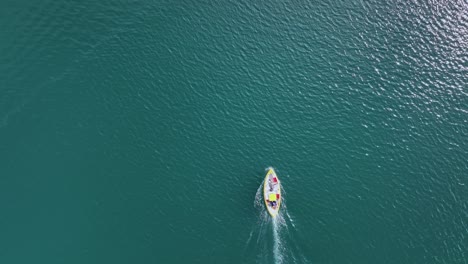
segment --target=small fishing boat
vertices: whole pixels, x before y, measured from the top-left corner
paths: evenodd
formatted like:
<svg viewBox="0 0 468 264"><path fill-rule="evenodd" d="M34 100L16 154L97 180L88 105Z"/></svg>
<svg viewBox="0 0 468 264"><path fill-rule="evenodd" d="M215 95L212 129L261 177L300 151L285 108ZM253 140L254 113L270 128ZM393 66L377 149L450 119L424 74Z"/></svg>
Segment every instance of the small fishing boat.
<svg viewBox="0 0 468 264"><path fill-rule="evenodd" d="M273 168L270 167L265 177L264 184L264 192L263 190L265 204L268 212L272 217L276 217L279 211L282 199L281 194L280 182Z"/></svg>

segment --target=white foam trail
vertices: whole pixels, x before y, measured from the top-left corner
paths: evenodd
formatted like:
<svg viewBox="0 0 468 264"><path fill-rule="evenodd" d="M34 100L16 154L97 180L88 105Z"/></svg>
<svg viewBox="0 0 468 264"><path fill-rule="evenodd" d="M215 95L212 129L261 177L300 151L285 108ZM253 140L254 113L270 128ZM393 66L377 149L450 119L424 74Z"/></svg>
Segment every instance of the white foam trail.
<svg viewBox="0 0 468 264"><path fill-rule="evenodd" d="M279 215L275 218L273 218L273 237L274 241L273 248L273 255L275 263L280 264L284 263L283 262L282 245L281 246L280 231L281 226L279 220Z"/></svg>
<svg viewBox="0 0 468 264"><path fill-rule="evenodd" d="M256 192L254 203L254 207L258 209L262 209L262 211L266 211L264 209L263 195L263 191L264 181L262 181L262 182L258 188Z"/></svg>
<svg viewBox="0 0 468 264"><path fill-rule="evenodd" d="M263 180L256 192L255 197L253 204L258 214L258 217L256 222L252 227L251 231L247 240L243 251L243 255L252 257L252 254L254 254L257 263L269 263L268 257L271 257L271 253L268 253L268 236L270 217L265 208L263 197Z"/></svg>

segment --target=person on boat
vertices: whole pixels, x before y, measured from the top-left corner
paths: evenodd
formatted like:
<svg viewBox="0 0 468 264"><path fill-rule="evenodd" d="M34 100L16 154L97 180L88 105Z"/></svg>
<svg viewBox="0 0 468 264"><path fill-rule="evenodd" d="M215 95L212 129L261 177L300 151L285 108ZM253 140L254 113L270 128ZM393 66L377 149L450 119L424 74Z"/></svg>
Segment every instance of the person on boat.
<svg viewBox="0 0 468 264"><path fill-rule="evenodd" d="M277 202L275 201L273 201L271 206L272 206L273 209L276 209L277 207Z"/></svg>

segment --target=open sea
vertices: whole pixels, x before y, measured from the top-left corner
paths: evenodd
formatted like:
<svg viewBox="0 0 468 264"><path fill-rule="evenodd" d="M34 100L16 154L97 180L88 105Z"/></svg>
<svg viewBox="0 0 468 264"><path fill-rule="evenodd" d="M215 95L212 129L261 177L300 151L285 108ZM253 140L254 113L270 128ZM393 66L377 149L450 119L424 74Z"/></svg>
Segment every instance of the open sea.
<svg viewBox="0 0 468 264"><path fill-rule="evenodd" d="M254 1L240 0L198 1L176 0L80 1L66 0L4 0L0 2L0 264L27 264L234 263L287 264L291 263L368 264L468 264L468 2L464 0L310 0ZM266 214L260 190L268 166L274 166L285 192L280 215L273 220Z"/></svg>

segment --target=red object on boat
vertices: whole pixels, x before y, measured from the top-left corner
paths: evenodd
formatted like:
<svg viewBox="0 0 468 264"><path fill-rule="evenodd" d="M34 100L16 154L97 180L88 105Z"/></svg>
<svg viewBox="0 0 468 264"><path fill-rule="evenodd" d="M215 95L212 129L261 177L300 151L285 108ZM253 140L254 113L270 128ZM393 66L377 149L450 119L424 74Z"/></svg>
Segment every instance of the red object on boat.
<svg viewBox="0 0 468 264"><path fill-rule="evenodd" d="M276 177L273 177L273 182L276 183L278 182Z"/></svg>
<svg viewBox="0 0 468 264"><path fill-rule="evenodd" d="M280 194L276 194L277 199L279 200L280 198Z"/></svg>

